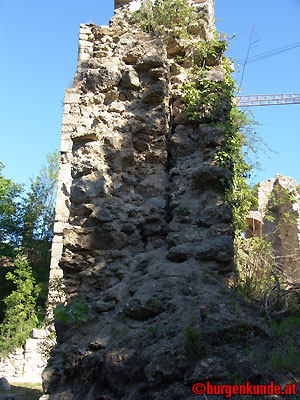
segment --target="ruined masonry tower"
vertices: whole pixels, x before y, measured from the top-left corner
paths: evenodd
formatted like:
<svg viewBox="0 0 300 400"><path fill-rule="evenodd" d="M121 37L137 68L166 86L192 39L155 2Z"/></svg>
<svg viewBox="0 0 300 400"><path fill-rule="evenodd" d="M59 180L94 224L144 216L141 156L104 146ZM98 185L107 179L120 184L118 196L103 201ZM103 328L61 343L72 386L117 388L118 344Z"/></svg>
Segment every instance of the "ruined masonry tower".
<svg viewBox="0 0 300 400"><path fill-rule="evenodd" d="M177 399L194 399L190 386L199 368L185 358L192 352L201 353L200 343L193 350L186 338L186 329L192 322L197 325L202 306L222 299L224 289L221 278L233 270L232 210L230 206L224 203L221 179L231 179L231 171L218 167L215 162L215 154L225 143L225 135L216 125L226 119L228 104L213 124L190 122L186 116L180 90L194 64L193 43L200 40L207 42L214 36L213 0L195 0L190 2L197 12L198 20L189 26L190 39L172 37L165 39L143 32L125 12L131 6L138 7L138 1L115 0L115 15L108 26L80 25L78 65L73 88L66 90L62 126L61 154L50 278L50 284L62 277L70 307L83 306L85 319L82 315L68 323L60 322L56 324L58 342L43 376L46 393L44 399L56 400ZM211 67L205 79L224 81L221 57L204 61ZM205 377L223 368L220 359L210 357ZM49 300L56 301L58 295L54 284L50 287ZM207 279L207 273L211 271L222 277Z"/></svg>
<svg viewBox="0 0 300 400"><path fill-rule="evenodd" d="M71 201L70 196L74 172L72 173L75 143L92 141L97 138L94 122L98 124L98 120L93 118L93 114L88 112L93 110L97 112L95 105L102 103L108 107L98 107L99 111L106 112L110 103L117 105L118 93L112 90L114 85L106 85L101 94L97 93L97 99L93 101L89 98L94 98L94 91L85 94L89 101L83 113L81 101L83 96L80 89L83 75L89 69L96 70L102 61L104 70L106 62L111 69L106 69L106 73L116 74L119 60L113 53L113 48L107 49L111 36L105 37L109 30L105 27L101 27L101 38L94 34L94 27L82 24L80 28L79 41L78 64L73 89L67 89L65 94L61 138L61 159L58 180L58 186L54 230L54 238L52 244L50 272L50 287L49 298L50 304L55 304L63 299L62 293L57 289L63 276L63 271L59 265L63 249L63 230L69 226L69 222ZM201 9L205 17L198 28L193 26L197 35L202 34L206 40L212 38L214 30L214 0L191 0L190 4ZM115 14L120 17L124 11L130 9L131 5L139 4L141 0L115 0ZM185 71L177 66L173 66L172 74L175 88L185 81ZM187 49L176 47L176 43L171 42L169 48L169 56L173 58L177 55L186 53ZM107 43L102 45L106 50L94 50L100 42ZM104 125L108 125L112 122L99 119ZM131 85L128 90L140 89ZM129 69L127 73L132 76L134 72ZM178 100L174 111L177 112L179 102ZM135 64L129 60L126 65ZM120 116L124 110L117 111ZM124 104L118 103L122 109ZM81 162L77 158L76 165ZM107 92L105 97L103 91ZM157 79L162 80L158 75ZM94 103L93 107L88 107ZM111 132L115 131L111 127ZM111 109L109 111L116 112Z"/></svg>

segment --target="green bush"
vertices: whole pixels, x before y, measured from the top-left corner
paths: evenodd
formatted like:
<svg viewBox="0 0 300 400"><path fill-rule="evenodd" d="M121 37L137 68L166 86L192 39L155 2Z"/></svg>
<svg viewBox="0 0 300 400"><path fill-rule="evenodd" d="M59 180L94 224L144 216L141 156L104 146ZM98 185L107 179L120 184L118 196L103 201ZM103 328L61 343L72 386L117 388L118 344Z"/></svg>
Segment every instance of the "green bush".
<svg viewBox="0 0 300 400"><path fill-rule="evenodd" d="M274 278L271 274L275 267L275 258L271 244L265 240L256 237L245 239L239 236L236 236L235 241L235 261L237 269L237 273L236 288L246 299L250 299L261 302L264 302L266 296L272 289L274 285Z"/></svg>
<svg viewBox="0 0 300 400"><path fill-rule="evenodd" d="M90 308L88 302L81 296L77 296L79 297L75 297L68 301L68 304L60 303L54 310L54 316L57 322L61 322L65 324L73 324L78 327L81 323L85 323L97 316L96 312Z"/></svg>
<svg viewBox="0 0 300 400"><path fill-rule="evenodd" d="M179 0L155 0L153 5L151 0L142 0L142 4L140 9L132 14L133 20L138 23L139 23L143 30L161 36L159 37L174 36L183 36L188 37L187 26L192 22L196 20L197 16L194 8L188 6L185 1Z"/></svg>
<svg viewBox="0 0 300 400"><path fill-rule="evenodd" d="M12 281L15 285L16 289L8 296L3 300L6 306L4 318L2 323L0 326L0 354L4 356L8 355L11 350L15 347L21 346L29 336L32 329L38 325L38 319L35 310L37 297L39 293L39 287L36 283L32 275L32 269L26 260L20 255L18 255L15 261L15 268L12 272L8 272L6 276L7 280Z"/></svg>

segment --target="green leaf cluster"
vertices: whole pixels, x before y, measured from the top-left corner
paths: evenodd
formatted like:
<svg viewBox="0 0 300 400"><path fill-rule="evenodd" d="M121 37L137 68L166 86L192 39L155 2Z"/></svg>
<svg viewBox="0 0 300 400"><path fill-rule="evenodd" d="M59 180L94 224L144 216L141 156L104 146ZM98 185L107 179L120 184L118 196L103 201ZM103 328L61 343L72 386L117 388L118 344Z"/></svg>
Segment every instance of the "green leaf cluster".
<svg viewBox="0 0 300 400"><path fill-rule="evenodd" d="M204 66L210 66L211 64L215 65L217 61L222 60L224 52L228 49L228 42L226 38L215 32L214 38L209 41L199 40L195 45L194 53L194 57L195 65L199 65Z"/></svg>
<svg viewBox="0 0 300 400"><path fill-rule="evenodd" d="M88 302L82 296L78 296L73 298L68 301L68 304L60 303L54 310L54 316L56 321L68 324L74 323L73 324L78 327L81 322L86 323L97 315L95 311L90 308Z"/></svg>
<svg viewBox="0 0 300 400"><path fill-rule="evenodd" d="M231 106L229 100L232 93L232 87L226 83L222 82L217 82L206 79L197 78L195 81L187 82L182 85L181 89L184 94L183 98L185 106L185 111L189 120L192 121L200 121L204 123L208 123L217 121L228 112Z"/></svg>
<svg viewBox="0 0 300 400"><path fill-rule="evenodd" d="M11 277L17 272L14 261L17 255L21 253L31 267L31 273L34 279L38 284L40 289L35 302L35 312L41 321L45 314L45 304L47 296L50 264L50 250L53 233L54 213L59 157L58 151L47 155L47 164L43 165L38 176L31 179L31 187L26 194L23 185L16 184L2 175L3 164L0 162L0 265L4 266L0 270L0 323L8 318L6 316L10 306L5 299L18 290L18 282ZM16 343L19 342L17 331L16 333Z"/></svg>
<svg viewBox="0 0 300 400"><path fill-rule="evenodd" d="M220 149L216 156L216 161L221 167L228 168L233 172L233 178L226 189L225 194L226 199L231 205L233 209L234 223L234 228L236 232L241 232L246 229L246 217L250 210L256 207L257 203L257 199L253 195L252 190L247 181L251 174L253 168L246 159L244 152L244 147L249 147L247 144L247 130L252 123L248 117L247 113L240 110L234 105L233 105L228 115L225 123L220 124L220 128L225 132L226 142L224 148Z"/></svg>
<svg viewBox="0 0 300 400"><path fill-rule="evenodd" d="M138 23L144 31L158 35L161 37L171 36L180 37L189 37L187 29L188 25L197 19L197 15L194 8L187 5L185 1L181 0L155 0L153 5L152 0L142 0L142 4L140 9L132 14L133 21Z"/></svg>
<svg viewBox="0 0 300 400"><path fill-rule="evenodd" d="M21 195L23 191L23 185L17 184L3 176L2 171L4 167L3 163L0 162L0 256L12 256L14 253L14 249L18 243L19 236L21 231L21 212L20 208L21 204Z"/></svg>
<svg viewBox="0 0 300 400"><path fill-rule="evenodd" d="M31 268L26 260L20 255L18 255L15 261L15 267L13 272L7 272L6 279L13 282L16 288L4 300L6 307L4 319L0 327L0 354L3 356L7 355L13 348L22 345L29 336L32 329L38 325L38 319L36 313L36 300L40 290L33 277Z"/></svg>
<svg viewBox="0 0 300 400"><path fill-rule="evenodd" d="M234 103L235 83L231 76L232 68L231 64L222 54L227 48L227 41L222 37L216 36L211 42L198 42L198 58L195 58L195 64L190 81L183 84L181 88L186 114L190 121L216 124L224 132L227 144L218 150L215 159L219 166L230 169L233 173L233 179L229 182L222 182L225 190L225 198L233 208L235 232L245 230L246 216L257 201L253 195L251 189L246 180L250 175L253 168L246 156L250 150L255 151L252 130L254 123L245 112L239 110ZM210 64L221 64L225 74L224 80L216 81L207 78L207 73L211 68Z"/></svg>

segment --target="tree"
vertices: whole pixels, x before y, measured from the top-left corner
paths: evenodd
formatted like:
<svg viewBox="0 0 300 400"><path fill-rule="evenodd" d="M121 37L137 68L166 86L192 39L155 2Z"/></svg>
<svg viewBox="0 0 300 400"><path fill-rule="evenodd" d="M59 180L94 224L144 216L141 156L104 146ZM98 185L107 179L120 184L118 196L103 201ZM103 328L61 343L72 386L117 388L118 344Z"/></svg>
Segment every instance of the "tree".
<svg viewBox="0 0 300 400"><path fill-rule="evenodd" d="M40 173L35 179L31 178L31 188L24 202L24 215L23 220L24 222L22 240L22 248L29 248L33 241L51 241L53 236L53 231L55 199L57 183L57 179L59 163L59 154L57 150L52 154L47 154L47 164L42 166Z"/></svg>
<svg viewBox="0 0 300 400"><path fill-rule="evenodd" d="M25 198L23 204L23 224L22 239L21 243L23 254L25 254L33 270L33 275L36 280L41 286L40 296L38 300L38 305L43 308L47 294L50 260L50 251L53 234L53 229L55 213L55 202L57 183L57 179L59 163L59 153L57 150L51 154L47 154L47 163L43 165L38 176L31 179L31 187L29 192Z"/></svg>
<svg viewBox="0 0 300 400"><path fill-rule="evenodd" d="M23 191L23 185L17 184L10 180L5 178L2 173L4 166L2 162L0 162L0 257L9 257L14 256L16 247L18 247L21 230L22 219L20 209L21 195Z"/></svg>
<svg viewBox="0 0 300 400"><path fill-rule="evenodd" d="M26 260L19 254L15 261L15 268L13 272L8 272L6 275L6 279L13 282L16 288L4 300L6 307L4 318L2 323L0 326L0 355L5 356L15 347L22 345L24 341L28 338L31 331L38 323L38 319L35 311L36 305L36 301L39 291L39 287L36 283L32 273L32 269Z"/></svg>
<svg viewBox="0 0 300 400"><path fill-rule="evenodd" d="M4 178L1 172L4 164L0 163L0 285L1 289L0 296L0 323L4 316L5 303L1 301L9 295L16 288L13 281L6 279L7 272L13 272L15 267L13 261L18 251L27 258L32 268L32 275L39 284L41 288L40 294L37 303L39 308L43 310L47 294L50 260L50 248L53 235L54 213L58 167L59 154L57 150L52 154L47 154L47 165L43 165L38 176L31 179L31 187L27 194L23 194L23 186L16 184L10 180Z"/></svg>
<svg viewBox="0 0 300 400"><path fill-rule="evenodd" d="M23 186L15 183L8 179L4 178L2 171L4 167L3 163L0 162L0 285L1 289L0 296L0 322L3 318L4 314L5 305L1 300L10 294L14 287L13 283L5 279L7 272L13 270L13 258L16 254L16 249L19 245L22 225L22 219L20 206L21 202L21 195L23 191Z"/></svg>

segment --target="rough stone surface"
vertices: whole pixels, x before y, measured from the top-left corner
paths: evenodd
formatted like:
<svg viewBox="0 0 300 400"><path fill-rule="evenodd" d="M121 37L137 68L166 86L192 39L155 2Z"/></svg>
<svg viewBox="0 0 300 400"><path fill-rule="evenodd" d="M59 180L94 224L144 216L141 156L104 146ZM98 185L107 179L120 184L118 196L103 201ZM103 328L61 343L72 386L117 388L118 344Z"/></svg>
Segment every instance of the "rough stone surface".
<svg viewBox="0 0 300 400"><path fill-rule="evenodd" d="M10 385L8 381L5 377L1 377L0 380L0 390L4 390L9 391L10 389Z"/></svg>
<svg viewBox="0 0 300 400"><path fill-rule="evenodd" d="M235 296L223 282L233 270L232 210L224 201L224 188L220 181L230 181L233 172L215 165L215 152L225 144L225 138L217 124L206 125L188 122L178 90L180 79L187 79L180 66L174 68L176 52L184 51L189 56L191 49L178 42L167 43L142 31L128 20L125 13L130 1L116 0L116 13L108 28L91 25L81 25L78 66L73 88L66 91L62 133L63 139L56 212L57 228L53 243L50 281L62 275L69 307L85 299L84 319L88 322L82 323L82 316L70 322L56 321L58 343L43 374L43 384L49 400L65 399L133 400L194 399L190 385L197 379L210 379L227 383L230 376L239 372L232 359L240 343L253 344L255 339L253 321L257 321L257 311L246 307L239 316L233 312L229 299ZM207 22L212 18L212 1L194 0L193 5L199 7L199 16ZM211 79L222 79L220 64ZM200 32L205 40L210 35L191 27L191 31ZM201 317L203 308L208 310L205 318ZM50 291L53 300L58 292Z"/></svg>

